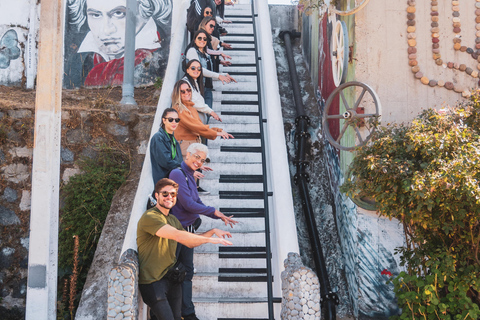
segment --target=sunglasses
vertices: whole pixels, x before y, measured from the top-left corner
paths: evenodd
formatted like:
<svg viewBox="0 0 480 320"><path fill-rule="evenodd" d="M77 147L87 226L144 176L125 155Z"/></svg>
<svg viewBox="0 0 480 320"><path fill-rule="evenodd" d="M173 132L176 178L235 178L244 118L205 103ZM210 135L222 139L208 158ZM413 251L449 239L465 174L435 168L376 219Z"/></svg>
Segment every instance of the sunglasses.
<svg viewBox="0 0 480 320"><path fill-rule="evenodd" d="M161 195L166 198L169 194L172 198L175 198L177 196L177 192L171 192L164 191L160 192Z"/></svg>
<svg viewBox="0 0 480 320"><path fill-rule="evenodd" d="M202 69L200 66L198 67L193 66L189 68L193 71L198 70L196 71L201 71Z"/></svg>
<svg viewBox="0 0 480 320"><path fill-rule="evenodd" d="M191 88L189 88L185 90L180 90L181 94L186 94L187 92L190 93L192 92Z"/></svg>
<svg viewBox="0 0 480 320"><path fill-rule="evenodd" d="M197 154L193 154L193 155L197 161L200 161L203 165L206 161L206 160L201 158L201 156Z"/></svg>
<svg viewBox="0 0 480 320"><path fill-rule="evenodd" d="M198 38L197 36L197 40L202 41L207 41L207 37L203 37L199 36Z"/></svg>
<svg viewBox="0 0 480 320"><path fill-rule="evenodd" d="M213 12L211 11L205 11L205 14L208 15L212 15Z"/></svg>
<svg viewBox="0 0 480 320"><path fill-rule="evenodd" d="M210 24L208 25L210 28L214 28L215 26L215 24Z"/></svg>
<svg viewBox="0 0 480 320"><path fill-rule="evenodd" d="M181 119L179 118L174 118L168 117L170 118L163 118L168 120L167 121L171 123L175 121L177 123L179 123Z"/></svg>

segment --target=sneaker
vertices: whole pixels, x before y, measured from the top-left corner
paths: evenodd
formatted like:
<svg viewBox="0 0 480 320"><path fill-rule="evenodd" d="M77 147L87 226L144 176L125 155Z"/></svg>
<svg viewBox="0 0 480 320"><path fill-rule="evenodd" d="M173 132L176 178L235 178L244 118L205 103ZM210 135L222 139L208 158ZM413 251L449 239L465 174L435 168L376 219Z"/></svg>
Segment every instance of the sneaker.
<svg viewBox="0 0 480 320"><path fill-rule="evenodd" d="M202 195L206 195L210 194L210 192L206 190L205 190L201 187L197 187L198 194Z"/></svg>
<svg viewBox="0 0 480 320"><path fill-rule="evenodd" d="M181 317L184 319L182 320L199 320L196 316L194 312L193 314L192 314L185 316Z"/></svg>

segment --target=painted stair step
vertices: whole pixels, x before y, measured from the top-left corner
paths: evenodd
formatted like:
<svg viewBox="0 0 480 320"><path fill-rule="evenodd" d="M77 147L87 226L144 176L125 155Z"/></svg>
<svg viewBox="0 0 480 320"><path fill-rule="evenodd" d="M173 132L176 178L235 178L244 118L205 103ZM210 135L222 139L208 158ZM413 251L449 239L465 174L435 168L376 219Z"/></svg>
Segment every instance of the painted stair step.
<svg viewBox="0 0 480 320"><path fill-rule="evenodd" d="M246 96L243 99L241 95L221 94L221 98L213 102L212 108L214 110L228 106L236 107L240 111L252 111L251 106L256 106L257 108L253 108L253 110L258 110L258 106L259 102L258 101L258 97L254 95Z"/></svg>
<svg viewBox="0 0 480 320"><path fill-rule="evenodd" d="M255 84L257 80L257 76L255 75L238 75L234 76L232 75L233 78L238 82L255 82Z"/></svg>
<svg viewBox="0 0 480 320"><path fill-rule="evenodd" d="M227 67L223 66L219 66L222 68L237 68L235 67L242 68L256 68L256 64L254 63L242 63L232 62L232 64L231 65Z"/></svg>
<svg viewBox="0 0 480 320"><path fill-rule="evenodd" d="M231 21L230 19L232 25L241 24L253 24L253 20L251 19L237 20L239 19L232 19Z"/></svg>
<svg viewBox="0 0 480 320"><path fill-rule="evenodd" d="M256 72L256 68L251 66L243 66L233 65L233 64L229 66L221 66L220 68L220 72L224 73L228 73L238 71L240 72L241 71Z"/></svg>
<svg viewBox="0 0 480 320"><path fill-rule="evenodd" d="M233 50L233 49L228 52L229 53L227 54L233 58L228 60L232 62L244 63L254 63L255 61L255 52L250 50ZM240 58L244 58L241 61ZM238 61L236 60L239 59Z"/></svg>
<svg viewBox="0 0 480 320"><path fill-rule="evenodd" d="M231 56L234 52L239 51L255 51L255 49L254 47L246 46L245 47L241 46L235 46L230 49L226 49L225 52L226 54Z"/></svg>
<svg viewBox="0 0 480 320"><path fill-rule="evenodd" d="M259 121L258 117L252 116L233 115L223 114L225 115L221 115L221 118L222 122L217 121L210 117L209 124L210 125L214 127L218 127L217 123L218 124L222 123L226 124L245 123L243 124L252 123L258 123Z"/></svg>
<svg viewBox="0 0 480 320"><path fill-rule="evenodd" d="M248 95L256 97L258 100L258 91L232 91L226 90L221 92L223 93L221 94L226 95L240 95L244 96Z"/></svg>
<svg viewBox="0 0 480 320"><path fill-rule="evenodd" d="M250 44L254 45L255 43L255 41L253 40L231 40L227 42L230 44Z"/></svg>
<svg viewBox="0 0 480 320"><path fill-rule="evenodd" d="M262 156L260 152L249 152L251 153L243 152L222 152L221 149L210 149L209 152L209 156L212 162L217 163L229 163L227 164L236 163L262 163Z"/></svg>
<svg viewBox="0 0 480 320"><path fill-rule="evenodd" d="M262 174L262 163L231 163L227 164L223 163L218 163L210 162L209 164L214 171L206 172L207 179L216 179L218 180L221 174L232 174L230 175L237 174Z"/></svg>
<svg viewBox="0 0 480 320"><path fill-rule="evenodd" d="M262 148L260 147L240 146L221 146L220 151L223 152L242 153L260 153L262 152Z"/></svg>
<svg viewBox="0 0 480 320"><path fill-rule="evenodd" d="M252 91L257 90L257 83L255 82L238 82L236 83L232 82L229 84L223 85L221 81L213 81L213 85L214 89L220 91L225 90L234 91L232 90L247 91Z"/></svg>
<svg viewBox="0 0 480 320"><path fill-rule="evenodd" d="M256 105L250 105L246 104L242 105L236 105L232 104L228 105L222 105L222 104L218 102L214 102L212 108L214 110L221 115L222 114L226 115L253 116L259 116L259 106L255 104ZM253 101L251 102L257 103L257 101ZM236 113L233 112L238 112Z"/></svg>
<svg viewBox="0 0 480 320"><path fill-rule="evenodd" d="M229 100L222 100L221 103L223 105L258 105L258 101L247 101Z"/></svg>
<svg viewBox="0 0 480 320"><path fill-rule="evenodd" d="M206 190L210 191L211 194L219 194L219 191L254 191L263 192L264 187L262 183L225 183L219 184L218 179L213 179L203 178L200 182L201 187Z"/></svg>
<svg viewBox="0 0 480 320"><path fill-rule="evenodd" d="M213 121L209 122L210 125L216 127L221 128L229 132L239 132L251 134L259 134L260 128L258 123L232 123L226 124L216 121L215 120L215 124Z"/></svg>
<svg viewBox="0 0 480 320"><path fill-rule="evenodd" d="M220 219L213 219L206 217L202 217L202 224L199 229L199 232L205 232L213 228L219 228L223 230L230 231L238 232L239 233L256 232L265 231L265 218L260 218L236 219L235 214L233 219L239 222L232 228L230 226L226 226Z"/></svg>
<svg viewBox="0 0 480 320"><path fill-rule="evenodd" d="M228 208L220 208L219 210L225 214L232 215L233 215L238 218L250 218L265 217L265 209L263 208L241 208L243 207L235 208L230 207Z"/></svg>
<svg viewBox="0 0 480 320"><path fill-rule="evenodd" d="M218 282L218 273L198 273L194 275L193 282L193 297L211 297L213 292L217 296L233 297L231 298L248 296L251 297L265 297L267 294L267 286L265 281L264 285L260 285L256 282ZM204 289L208 287L208 291Z"/></svg>
<svg viewBox="0 0 480 320"><path fill-rule="evenodd" d="M236 232L235 229L229 230L232 236L231 240L233 241L235 246L265 246L265 234L262 232ZM213 253L218 255L219 249L219 245L213 244L205 244L195 248L195 253ZM218 271L218 268L231 268L252 267L251 265L241 266L242 265L230 266L219 266L213 265L208 267L207 270L197 267L197 270L201 272L205 272L209 270L213 270ZM263 266L253 266L259 268L263 268L266 266L262 265Z"/></svg>
<svg viewBox="0 0 480 320"><path fill-rule="evenodd" d="M229 43L232 41L243 41L254 42L255 40L254 36L248 36L229 35L222 37L222 41Z"/></svg>
<svg viewBox="0 0 480 320"><path fill-rule="evenodd" d="M242 247L238 246L230 246L228 247L219 247L219 259L243 259L245 258L250 259L266 259L266 248L263 246Z"/></svg>
<svg viewBox="0 0 480 320"><path fill-rule="evenodd" d="M228 19L237 18L252 18L252 15L245 15L235 14L231 13L233 14L225 14L225 19L230 20Z"/></svg>
<svg viewBox="0 0 480 320"><path fill-rule="evenodd" d="M242 146L257 147L261 146L261 141L260 139L256 140L250 139L252 140L245 140L239 139L234 135L232 135L236 138L232 139L225 139L217 137L217 139L208 141L208 148L211 149L217 149L222 147L220 146Z"/></svg>
<svg viewBox="0 0 480 320"><path fill-rule="evenodd" d="M197 316L201 319L234 320L269 320L264 317L268 314L268 309L267 298L245 298L239 299L219 297L210 299L198 298L193 299ZM237 318L240 316L244 318Z"/></svg>
<svg viewBox="0 0 480 320"><path fill-rule="evenodd" d="M227 72L232 76L240 75L245 76L256 76L257 74L257 72L249 71L229 71L231 72Z"/></svg>
<svg viewBox="0 0 480 320"><path fill-rule="evenodd" d="M219 273L218 280L220 282L266 282L268 278L267 275L267 268L219 268L218 273ZM273 276L272 279L273 282Z"/></svg>
<svg viewBox="0 0 480 320"><path fill-rule="evenodd" d="M226 116L252 116L259 117L259 112L251 111L232 111L224 110L226 111L221 111L221 115Z"/></svg>
<svg viewBox="0 0 480 320"><path fill-rule="evenodd" d="M241 207L252 208L264 208L264 199L219 199L218 195L202 195L201 197L202 201L207 205L212 206L216 208L222 207L229 208ZM220 224L223 221L219 220ZM218 221L216 220L210 219L213 221Z"/></svg>
<svg viewBox="0 0 480 320"><path fill-rule="evenodd" d="M211 251L203 252L199 252L196 250L202 246L195 248L194 261L195 268L199 271L204 272L217 272L219 267L245 267L250 268L257 267L261 268L266 267L266 263L265 259L251 258L247 258L243 257L243 259L233 258L220 258L218 252L209 252Z"/></svg>
<svg viewBox="0 0 480 320"><path fill-rule="evenodd" d="M254 139L259 139L261 138L261 134L259 133L254 133L236 132L228 132L230 133L238 140L243 139L247 140Z"/></svg>
<svg viewBox="0 0 480 320"><path fill-rule="evenodd" d="M219 195L220 199L263 199L264 197L264 192L262 191L219 191Z"/></svg>
<svg viewBox="0 0 480 320"><path fill-rule="evenodd" d="M253 183L263 183L263 176L261 175L250 175L247 174L243 175L220 175L219 183L248 183L246 184Z"/></svg>

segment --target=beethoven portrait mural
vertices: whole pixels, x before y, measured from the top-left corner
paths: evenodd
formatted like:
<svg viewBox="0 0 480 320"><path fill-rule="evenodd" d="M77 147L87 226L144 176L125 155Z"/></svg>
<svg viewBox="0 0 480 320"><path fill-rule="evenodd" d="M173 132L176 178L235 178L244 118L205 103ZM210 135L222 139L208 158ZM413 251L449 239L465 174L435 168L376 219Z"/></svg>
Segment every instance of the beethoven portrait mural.
<svg viewBox="0 0 480 320"><path fill-rule="evenodd" d="M65 43L65 59L64 88L74 88L82 86L110 86L121 85L123 81L125 38L126 12L126 0L67 0ZM135 43L135 85L153 83L157 77L163 77L167 62L171 27L172 0L137 0L136 34Z"/></svg>

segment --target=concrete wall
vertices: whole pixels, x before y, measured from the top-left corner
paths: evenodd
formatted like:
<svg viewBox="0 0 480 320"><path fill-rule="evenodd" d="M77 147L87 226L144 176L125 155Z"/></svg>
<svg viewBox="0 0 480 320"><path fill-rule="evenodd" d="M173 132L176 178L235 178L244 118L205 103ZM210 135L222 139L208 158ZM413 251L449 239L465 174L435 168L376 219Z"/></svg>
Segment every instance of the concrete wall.
<svg viewBox="0 0 480 320"><path fill-rule="evenodd" d="M381 100L383 109L382 123L409 121L413 119L422 109L431 107L440 108L445 105L454 105L458 99L462 100L461 94L448 90L444 87L432 87L422 84L420 80L415 78L409 66L407 36L407 1L398 1L370 0L369 4L355 16L355 39L357 64L356 69L356 79L371 84L378 94ZM416 39L417 59L421 72L429 79L448 81L453 82L457 86L465 89L477 87L478 79L458 70L448 68L445 63L450 62L464 64L476 71L478 62L465 52L453 50L453 40L455 36L452 25L452 6L451 2L438 1L440 53L444 65L437 65L432 56L431 9L429 1L415 1ZM461 45L474 48L476 28L475 17L475 1L460 2L461 35L462 41Z"/></svg>

